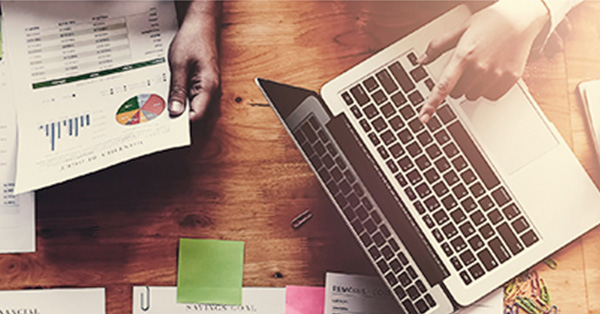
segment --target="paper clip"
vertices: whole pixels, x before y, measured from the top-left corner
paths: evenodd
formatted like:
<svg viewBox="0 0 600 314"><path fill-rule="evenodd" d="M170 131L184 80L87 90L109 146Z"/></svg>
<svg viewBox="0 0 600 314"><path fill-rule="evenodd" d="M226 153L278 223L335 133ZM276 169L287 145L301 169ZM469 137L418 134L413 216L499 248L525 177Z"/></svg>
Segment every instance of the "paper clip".
<svg viewBox="0 0 600 314"><path fill-rule="evenodd" d="M504 314L519 314L519 307L516 303L511 306L507 305L506 306L504 312Z"/></svg>
<svg viewBox="0 0 600 314"><path fill-rule="evenodd" d="M298 229L310 219L312 218L312 213L308 210L306 210L293 219L291 225L293 229Z"/></svg>
<svg viewBox="0 0 600 314"><path fill-rule="evenodd" d="M554 305L546 312L543 313L545 314L558 314L558 307L555 305Z"/></svg>
<svg viewBox="0 0 600 314"><path fill-rule="evenodd" d="M536 309L529 304L526 300L520 297L517 297L516 300L516 304L520 307L525 311L530 314L532 314L536 313Z"/></svg>
<svg viewBox="0 0 600 314"><path fill-rule="evenodd" d="M540 279L541 284L540 293L540 298L545 304L549 304L550 300L550 296L546 285L543 279Z"/></svg>
<svg viewBox="0 0 600 314"><path fill-rule="evenodd" d="M144 312L149 310L150 306L150 290L148 286L146 286L146 303L144 306L144 293L143 291L140 295L140 306L141 308Z"/></svg>
<svg viewBox="0 0 600 314"><path fill-rule="evenodd" d="M557 263L553 258L548 258L544 260L544 263L550 268L554 270L556 269L558 264Z"/></svg>
<svg viewBox="0 0 600 314"><path fill-rule="evenodd" d="M531 294L537 297L538 296L541 294L540 284L538 275L536 271L534 271L530 274L532 275L531 282Z"/></svg>

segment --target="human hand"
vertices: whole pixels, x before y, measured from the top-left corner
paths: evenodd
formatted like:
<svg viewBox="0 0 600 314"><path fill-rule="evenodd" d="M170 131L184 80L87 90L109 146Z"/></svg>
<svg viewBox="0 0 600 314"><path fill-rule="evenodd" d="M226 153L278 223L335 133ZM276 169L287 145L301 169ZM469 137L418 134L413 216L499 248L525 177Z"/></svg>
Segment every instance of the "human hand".
<svg viewBox="0 0 600 314"><path fill-rule="evenodd" d="M426 124L437 108L448 95L457 98L463 95L470 100L474 100L482 96L492 100L496 100L506 93L522 75L534 41L546 24L549 18L549 14L541 1L499 1L473 15L463 26L456 30L431 42L423 55L419 57L419 63L428 64L435 60L443 53L455 47L449 62L443 71L437 83L428 97L419 114L420 120Z"/></svg>
<svg viewBox="0 0 600 314"><path fill-rule="evenodd" d="M190 108L190 120L194 121L203 117L212 98L220 88L220 76L216 38L215 14L210 14L204 11L194 11L193 3L178 32L172 42L169 49L169 63L171 74L168 109L171 117L180 116L186 108L186 100L189 100Z"/></svg>

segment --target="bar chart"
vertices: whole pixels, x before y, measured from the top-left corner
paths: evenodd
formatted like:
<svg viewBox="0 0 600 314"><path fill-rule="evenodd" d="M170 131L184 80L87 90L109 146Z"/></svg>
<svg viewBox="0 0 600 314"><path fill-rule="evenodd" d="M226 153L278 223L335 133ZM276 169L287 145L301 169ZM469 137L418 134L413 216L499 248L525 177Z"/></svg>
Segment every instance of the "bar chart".
<svg viewBox="0 0 600 314"><path fill-rule="evenodd" d="M45 135L50 141L50 150L55 152L57 142L61 140L69 137L74 138L79 137L81 130L91 125L91 119L89 114L87 114L78 116L64 119L59 121L43 124L39 126L39 130L45 133Z"/></svg>

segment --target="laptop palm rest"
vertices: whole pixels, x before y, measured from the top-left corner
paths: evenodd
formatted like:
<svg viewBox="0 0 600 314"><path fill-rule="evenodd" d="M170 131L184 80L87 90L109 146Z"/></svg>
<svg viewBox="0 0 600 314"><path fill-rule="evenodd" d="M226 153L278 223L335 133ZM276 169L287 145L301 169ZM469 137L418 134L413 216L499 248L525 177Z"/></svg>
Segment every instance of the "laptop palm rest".
<svg viewBox="0 0 600 314"><path fill-rule="evenodd" d="M431 286L441 283L449 274L422 234L418 230L415 223L402 202L388 184L367 151L361 144L344 114L340 114L329 121L326 127L370 193L376 201L386 217L401 238L403 243Z"/></svg>
<svg viewBox="0 0 600 314"><path fill-rule="evenodd" d="M512 174L557 146L558 142L540 114L528 98L520 85L516 85L497 102L481 99L473 102L464 100L457 106L473 132L473 135L484 149L497 167L506 174Z"/></svg>

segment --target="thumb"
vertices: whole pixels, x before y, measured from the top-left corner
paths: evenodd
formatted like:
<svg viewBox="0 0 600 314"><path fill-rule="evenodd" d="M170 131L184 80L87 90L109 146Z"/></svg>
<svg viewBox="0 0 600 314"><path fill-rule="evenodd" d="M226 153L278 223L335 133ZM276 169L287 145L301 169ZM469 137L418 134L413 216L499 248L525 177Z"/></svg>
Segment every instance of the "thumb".
<svg viewBox="0 0 600 314"><path fill-rule="evenodd" d="M177 65L171 65L171 75L168 107L169 113L171 117L175 117L179 116L184 112L186 104L187 94L187 88L188 76L187 71L185 66Z"/></svg>
<svg viewBox="0 0 600 314"><path fill-rule="evenodd" d="M468 26L468 21L456 29L441 36L431 41L426 49L425 53L420 56L417 63L424 64L428 64L432 62L437 59L440 55L453 48L457 45L461 37L464 33Z"/></svg>

